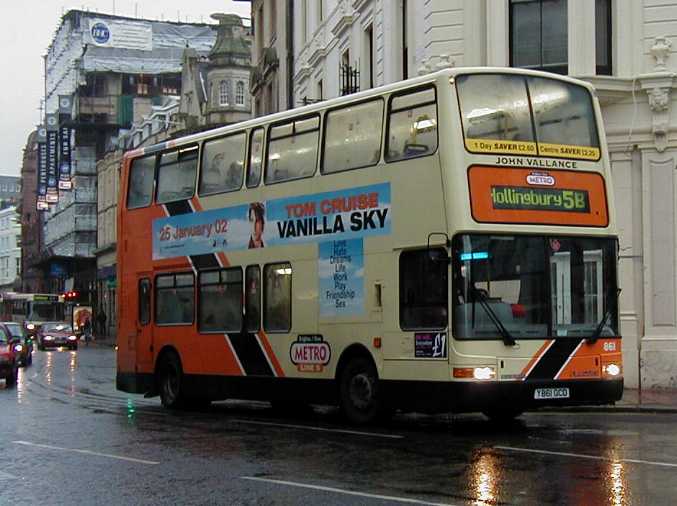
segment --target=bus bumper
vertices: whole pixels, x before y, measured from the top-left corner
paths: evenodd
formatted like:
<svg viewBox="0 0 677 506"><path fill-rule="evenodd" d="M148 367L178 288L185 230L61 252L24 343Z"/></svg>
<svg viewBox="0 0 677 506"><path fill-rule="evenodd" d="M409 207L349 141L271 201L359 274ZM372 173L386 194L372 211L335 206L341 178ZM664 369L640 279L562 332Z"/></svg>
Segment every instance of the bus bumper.
<svg viewBox="0 0 677 506"><path fill-rule="evenodd" d="M548 381L437 382L413 382L383 381L385 398L394 405L401 408L427 412L474 412L505 408L529 410L543 407L589 405L603 405L612 404L621 399L623 391L623 378L612 380ZM569 397L564 399L535 399L535 390L543 388L568 388Z"/></svg>

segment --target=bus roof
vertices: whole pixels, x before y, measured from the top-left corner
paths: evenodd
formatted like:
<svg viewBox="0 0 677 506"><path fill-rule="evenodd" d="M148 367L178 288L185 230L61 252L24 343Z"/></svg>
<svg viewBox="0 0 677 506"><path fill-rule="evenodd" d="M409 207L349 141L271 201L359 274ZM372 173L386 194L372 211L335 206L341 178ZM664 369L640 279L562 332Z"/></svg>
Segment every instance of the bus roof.
<svg viewBox="0 0 677 506"><path fill-rule="evenodd" d="M204 139L239 131L266 124L279 122L288 119L315 113L328 109L382 95L435 82L442 78L449 78L463 74L493 74L497 73L534 76L568 82L584 87L594 94L594 88L590 83L566 76L540 71L507 67L460 67L445 69L421 76L331 99L317 103L250 119L245 121L208 130L145 147L138 148L125 153L123 158L134 158L197 142Z"/></svg>

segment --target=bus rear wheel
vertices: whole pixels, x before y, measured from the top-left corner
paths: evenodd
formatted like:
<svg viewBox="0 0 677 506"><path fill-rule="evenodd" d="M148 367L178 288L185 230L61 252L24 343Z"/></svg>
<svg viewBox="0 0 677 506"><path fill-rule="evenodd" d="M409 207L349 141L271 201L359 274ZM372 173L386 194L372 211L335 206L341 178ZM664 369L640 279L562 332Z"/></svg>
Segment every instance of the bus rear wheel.
<svg viewBox="0 0 677 506"><path fill-rule="evenodd" d="M339 391L341 411L350 422L361 425L371 423L380 418L381 414L386 413L379 394L379 382L376 369L371 360L364 357L351 358L341 373L339 381Z"/></svg>
<svg viewBox="0 0 677 506"><path fill-rule="evenodd" d="M158 370L158 384L160 395L162 405L166 408L173 409L177 409L182 407L185 401L182 389L183 375L180 359L173 353L167 353L161 360Z"/></svg>

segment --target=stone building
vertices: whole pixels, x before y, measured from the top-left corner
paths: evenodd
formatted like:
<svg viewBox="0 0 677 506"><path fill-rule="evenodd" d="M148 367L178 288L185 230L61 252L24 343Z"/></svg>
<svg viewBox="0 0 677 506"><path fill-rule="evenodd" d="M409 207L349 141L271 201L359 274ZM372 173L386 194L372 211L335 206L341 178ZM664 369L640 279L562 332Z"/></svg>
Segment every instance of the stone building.
<svg viewBox="0 0 677 506"><path fill-rule="evenodd" d="M187 46L203 52L209 51L215 42L215 33L210 25L138 19L76 10L70 10L63 16L45 57L46 81L46 114L60 114L60 122L73 130L71 152L71 174L72 190L60 191L58 201L44 216L44 240L41 266L49 276L49 292L58 292L73 288L81 294L82 302L95 303L97 274L95 256L97 248L97 175L96 164L108 151L116 149L119 137L134 124L139 122L168 97L181 96L181 67L183 51ZM62 101L65 97L71 104L67 111L63 110Z"/></svg>
<svg viewBox="0 0 677 506"><path fill-rule="evenodd" d="M249 29L243 25L242 19L235 15L215 14L213 18L219 21L219 25L210 25L217 33L213 47L207 49L184 48L182 57L180 96L163 97L119 136L116 148L108 151L96 165L97 180L97 246L95 251L97 270L96 282L97 302L97 313L102 310L106 315L107 335L114 335L116 326L117 250L116 214L119 196L121 160L125 151L154 144L194 131L249 119L251 107L248 81L250 72L250 42ZM230 84L225 97L220 94L223 82Z"/></svg>
<svg viewBox="0 0 677 506"><path fill-rule="evenodd" d="M22 252L21 281L20 291L28 293L42 293L46 292L45 285L44 272L38 266L41 259L41 254L43 238L42 223L42 213L37 211L37 139L40 131L35 131L30 133L23 151L23 157L21 171L21 198L18 208L22 225L21 234L21 248Z"/></svg>
<svg viewBox="0 0 677 506"><path fill-rule="evenodd" d="M20 287L21 265L21 228L20 215L14 205L0 210L0 290L5 291L14 291Z"/></svg>
<svg viewBox="0 0 677 506"><path fill-rule="evenodd" d="M292 83L294 105L310 100L319 100L400 80L447 66L513 66L561 73L592 82L602 105L610 154L620 233L620 300L626 385L630 387L677 387L677 127L676 93L677 81L677 39L673 28L677 22L677 1L659 0L326 0L293 2L293 14L280 9L282 2L271 0L253 0L252 11L256 33L252 60L260 67L252 86L259 100L264 51L267 47L279 48L280 39L268 39L280 27L293 26L293 65L275 65L274 80L278 83ZM344 80L346 68L353 79ZM265 14L269 8L279 16Z"/></svg>

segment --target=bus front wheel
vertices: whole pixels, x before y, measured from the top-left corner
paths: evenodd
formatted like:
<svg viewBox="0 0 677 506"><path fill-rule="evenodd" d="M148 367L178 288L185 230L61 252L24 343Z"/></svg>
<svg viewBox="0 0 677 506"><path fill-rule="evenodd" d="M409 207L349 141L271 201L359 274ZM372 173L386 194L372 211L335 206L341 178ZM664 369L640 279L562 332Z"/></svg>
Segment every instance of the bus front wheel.
<svg viewBox="0 0 677 506"><path fill-rule="evenodd" d="M351 422L357 424L367 424L375 421L384 410L379 395L379 384L377 372L371 360L364 357L354 357L348 362L342 372L339 381L340 407L345 417Z"/></svg>

